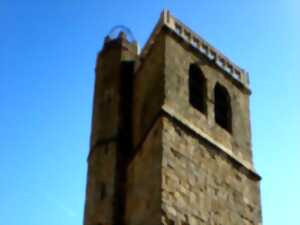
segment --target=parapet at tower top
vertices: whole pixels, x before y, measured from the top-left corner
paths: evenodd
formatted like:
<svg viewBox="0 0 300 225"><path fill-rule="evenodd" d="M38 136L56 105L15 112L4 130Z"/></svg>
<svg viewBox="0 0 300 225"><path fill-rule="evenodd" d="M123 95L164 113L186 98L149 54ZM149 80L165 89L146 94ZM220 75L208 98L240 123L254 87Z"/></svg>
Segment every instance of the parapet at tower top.
<svg viewBox="0 0 300 225"><path fill-rule="evenodd" d="M244 87L250 92L249 85L249 76L247 72L234 63L217 49L210 44L203 38L171 14L169 10L163 10L159 19L159 20L146 43L141 52L138 47L138 52L141 59L145 58L163 28L167 29L177 36L185 43L189 45L200 55L204 56L222 70L227 75L232 79L240 84ZM117 39L125 39L131 43L137 43L130 29L123 25L119 25L112 28L105 40L107 42Z"/></svg>

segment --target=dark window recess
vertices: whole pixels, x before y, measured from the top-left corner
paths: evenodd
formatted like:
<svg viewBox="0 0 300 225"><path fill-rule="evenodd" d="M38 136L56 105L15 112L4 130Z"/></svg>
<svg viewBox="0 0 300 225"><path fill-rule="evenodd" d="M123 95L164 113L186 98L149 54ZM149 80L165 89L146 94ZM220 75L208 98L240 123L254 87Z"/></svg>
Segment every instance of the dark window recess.
<svg viewBox="0 0 300 225"><path fill-rule="evenodd" d="M103 200L106 196L106 185L104 183L100 183L100 199Z"/></svg>
<svg viewBox="0 0 300 225"><path fill-rule="evenodd" d="M189 101L192 106L201 112L205 114L206 114L207 110L206 101L206 80L201 70L197 65L193 64L190 66L189 73Z"/></svg>
<svg viewBox="0 0 300 225"><path fill-rule="evenodd" d="M121 64L121 84L120 88L121 100L121 108L122 118L120 130L120 138L122 149L122 153L124 153L123 157L128 158L132 153L133 147L131 142L132 140L132 111L133 105L132 101L133 97L133 88L134 66L134 62L132 61L123 61Z"/></svg>
<svg viewBox="0 0 300 225"><path fill-rule="evenodd" d="M231 133L232 131L232 116L231 103L230 96L226 88L217 83L214 89L215 105L215 111L214 109L215 115L215 119L216 123L226 130Z"/></svg>

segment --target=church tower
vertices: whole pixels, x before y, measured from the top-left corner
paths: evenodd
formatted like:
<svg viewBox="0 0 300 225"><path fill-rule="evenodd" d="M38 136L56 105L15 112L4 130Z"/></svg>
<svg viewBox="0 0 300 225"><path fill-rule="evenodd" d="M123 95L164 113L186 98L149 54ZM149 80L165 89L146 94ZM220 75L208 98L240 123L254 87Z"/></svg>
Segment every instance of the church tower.
<svg viewBox="0 0 300 225"><path fill-rule="evenodd" d="M121 32L117 38L106 38L103 48L99 54L96 69L96 78L90 151L88 159L88 173L84 221L84 225L261 225L260 191L259 186L260 177L253 167L249 107L249 97L251 93L249 86L248 74L167 11L163 11L159 20L141 53L138 53L136 42L127 40L125 33Z"/></svg>

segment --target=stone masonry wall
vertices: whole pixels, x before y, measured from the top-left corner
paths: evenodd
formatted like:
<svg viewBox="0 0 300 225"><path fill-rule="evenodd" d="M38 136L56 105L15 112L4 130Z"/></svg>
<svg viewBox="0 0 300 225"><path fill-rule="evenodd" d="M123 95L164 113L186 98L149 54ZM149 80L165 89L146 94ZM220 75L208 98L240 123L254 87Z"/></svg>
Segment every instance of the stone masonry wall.
<svg viewBox="0 0 300 225"><path fill-rule="evenodd" d="M103 52L103 50L98 56L98 61L96 67L95 86L93 104L92 132L91 137L91 146L95 145L99 140L110 139L116 137L119 131L119 127L120 117L119 113L120 109L120 97L119 93L120 85L120 67L121 53L119 44L115 44Z"/></svg>
<svg viewBox="0 0 300 225"><path fill-rule="evenodd" d="M122 61L134 61L137 57L133 46L124 45L104 51L96 69L97 76L95 88L93 120L86 195L85 216L85 225L109 225L113 224L144 225L261 225L261 214L259 184L259 176L253 171L249 111L249 91L235 83L207 59L196 54L195 50L170 31L163 29L158 35L147 55L140 59L141 63L133 78L133 90L132 107L126 115L122 111L123 95L120 91L124 81L120 78ZM203 72L207 82L207 113L204 114L192 107L189 102L188 78L189 66L196 62ZM227 89L230 95L232 111L232 133L228 132L214 122L214 96L213 88L217 82ZM130 137L128 142L120 141L126 137ZM132 121L127 117L132 113ZM247 169L241 165L247 163ZM126 136L127 131L130 135Z"/></svg>
<svg viewBox="0 0 300 225"><path fill-rule="evenodd" d="M164 97L164 78L163 74L164 62L164 38L160 35L146 57L143 60L141 65L134 78L133 86L133 143L136 154L130 163L127 172L127 184L125 222L128 225L147 225L160 224L161 214L161 160L162 150L161 137L162 124L159 118Z"/></svg>
<svg viewBox="0 0 300 225"><path fill-rule="evenodd" d="M133 97L133 138L134 146L137 146L142 140L156 118L161 109L165 95L164 90L164 50L164 36L159 36L146 58L141 60L143 61L141 66L137 72L134 78Z"/></svg>
<svg viewBox="0 0 300 225"><path fill-rule="evenodd" d="M235 155L252 164L251 141L249 110L249 93L232 82L223 71L221 71L204 57L195 52L191 46L189 46L173 34L169 32L166 36L165 71L165 86L166 98L165 103L171 108L217 142L232 150ZM207 111L206 115L192 107L189 102L188 77L190 65L196 63L201 69L206 79L207 87ZM218 82L226 88L231 98L232 118L232 134L230 134L214 122L214 85Z"/></svg>
<svg viewBox="0 0 300 225"><path fill-rule="evenodd" d="M111 143L103 144L96 147L90 155L89 159L88 174L86 197L84 223L86 225L108 225L113 224L113 213L115 197L114 190L115 189L116 157L117 148L116 143L112 142Z"/></svg>
<svg viewBox="0 0 300 225"><path fill-rule="evenodd" d="M215 149L193 133L166 117L163 120L163 148L162 171L162 208L164 213L163 220L163 224L168 225L174 224L179 225L256 225L261 224L259 185L258 181L251 178L244 171L233 166L232 162L224 157Z"/></svg>
<svg viewBox="0 0 300 225"><path fill-rule="evenodd" d="M133 68L125 68L126 63L132 63L136 60L137 54L137 47L135 43L129 43L126 38L121 36L117 39L105 42L103 48L97 57L95 87L93 109L92 130L90 148L90 152L88 160L88 172L84 221L84 225L110 225L118 223L122 218L123 196L126 194L122 193L124 181L123 170L126 153L130 151L128 144L124 144L124 140L130 127L126 127L124 120L126 120L125 115L125 109L124 105L130 101L123 102L124 93L128 93L125 88L126 83L121 80L126 76L130 76Z"/></svg>
<svg viewBox="0 0 300 225"><path fill-rule="evenodd" d="M126 204L125 223L127 225L151 225L160 224L161 216L161 169L162 147L162 120L158 119L143 143L140 147L139 151L130 164L127 173L128 175Z"/></svg>

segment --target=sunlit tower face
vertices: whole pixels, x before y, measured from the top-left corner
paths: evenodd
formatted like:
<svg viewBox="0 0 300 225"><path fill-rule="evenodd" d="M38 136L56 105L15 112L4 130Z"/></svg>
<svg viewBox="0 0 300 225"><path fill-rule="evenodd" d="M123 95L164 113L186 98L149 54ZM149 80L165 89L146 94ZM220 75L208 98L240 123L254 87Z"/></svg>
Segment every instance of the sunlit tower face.
<svg viewBox="0 0 300 225"><path fill-rule="evenodd" d="M249 102L250 92L247 73L233 63L219 51L165 10L141 53L139 55L137 44L127 28L120 26L113 29L105 40L103 48L99 54L96 67L96 79L93 110L93 116L85 211L85 225L128 225L179 224L183 225L210 224L232 225L236 224L257 225L261 224L261 214L259 185L260 177L255 171L252 160Z"/></svg>

